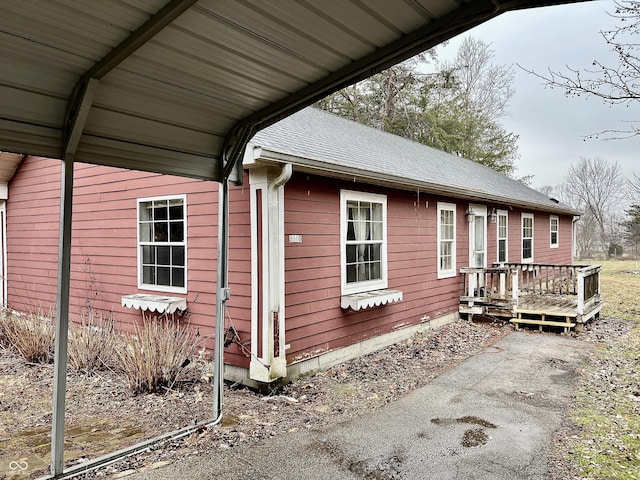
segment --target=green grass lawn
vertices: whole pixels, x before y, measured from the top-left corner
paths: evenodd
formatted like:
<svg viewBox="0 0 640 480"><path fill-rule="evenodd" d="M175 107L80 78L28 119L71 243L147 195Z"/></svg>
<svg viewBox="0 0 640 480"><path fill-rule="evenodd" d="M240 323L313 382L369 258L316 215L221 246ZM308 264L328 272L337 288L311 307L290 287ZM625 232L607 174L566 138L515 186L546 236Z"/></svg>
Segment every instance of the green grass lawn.
<svg viewBox="0 0 640 480"><path fill-rule="evenodd" d="M605 303L602 312L603 317L617 317L635 322L636 326L624 341L604 346L599 350L592 365L588 366L582 379L577 394L575 408L569 417L580 427L580 432L570 442L569 458L577 470L580 479L640 480L640 273L632 273L640 270L635 261L599 261L603 266L601 281L602 292Z"/></svg>

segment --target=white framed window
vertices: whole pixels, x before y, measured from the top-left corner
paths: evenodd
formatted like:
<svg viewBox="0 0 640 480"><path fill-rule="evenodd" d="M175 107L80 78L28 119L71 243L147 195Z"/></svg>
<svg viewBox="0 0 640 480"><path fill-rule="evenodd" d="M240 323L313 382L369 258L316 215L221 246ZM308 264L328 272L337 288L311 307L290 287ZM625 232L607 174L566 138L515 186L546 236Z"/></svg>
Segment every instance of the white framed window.
<svg viewBox="0 0 640 480"><path fill-rule="evenodd" d="M559 248L559 217L551 214L550 219L550 248Z"/></svg>
<svg viewBox="0 0 640 480"><path fill-rule="evenodd" d="M137 199L138 241L138 288L165 292L186 293L187 289L186 200L186 195Z"/></svg>
<svg viewBox="0 0 640 480"><path fill-rule="evenodd" d="M456 204L438 202L437 207L437 233L438 255L438 263L437 274L438 278L446 278L456 276Z"/></svg>
<svg viewBox="0 0 640 480"><path fill-rule="evenodd" d="M387 197L383 195L341 190L341 279L342 295L346 295L387 288L388 284L387 271Z"/></svg>
<svg viewBox="0 0 640 480"><path fill-rule="evenodd" d="M534 214L524 213L522 215L522 223L521 227L522 235L522 263L529 263L533 262L534 250Z"/></svg>
<svg viewBox="0 0 640 480"><path fill-rule="evenodd" d="M507 262L508 256L508 212L505 210L497 210L497 262L502 263Z"/></svg>

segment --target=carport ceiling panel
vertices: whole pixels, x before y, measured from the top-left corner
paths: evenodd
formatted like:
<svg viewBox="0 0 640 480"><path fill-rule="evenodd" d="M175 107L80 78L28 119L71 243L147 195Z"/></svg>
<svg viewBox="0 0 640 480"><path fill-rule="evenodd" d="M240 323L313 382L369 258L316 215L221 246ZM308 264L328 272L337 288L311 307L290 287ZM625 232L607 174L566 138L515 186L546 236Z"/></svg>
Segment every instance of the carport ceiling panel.
<svg viewBox="0 0 640 480"><path fill-rule="evenodd" d="M117 164L119 154L123 166L171 173L170 158L176 158L174 173L213 179L223 139L233 126L244 119L257 120L263 126L304 106L313 98L307 92L321 93L354 78L353 74L332 77L332 73L359 63L358 77L376 70L376 64L363 64L362 59L468 3L480 13L464 13L474 18L451 19L457 32L491 15L492 3L445 0L325 0L321 2L268 0L200 0L101 79L75 159L97 163ZM80 2L73 0L5 0L0 8L0 142L1 150L51 156L60 156L64 115L73 87L81 76L163 7L168 0L104 0L100 2ZM539 2L514 0L505 4L507 9L533 5ZM444 26L437 38L447 38L450 31Z"/></svg>

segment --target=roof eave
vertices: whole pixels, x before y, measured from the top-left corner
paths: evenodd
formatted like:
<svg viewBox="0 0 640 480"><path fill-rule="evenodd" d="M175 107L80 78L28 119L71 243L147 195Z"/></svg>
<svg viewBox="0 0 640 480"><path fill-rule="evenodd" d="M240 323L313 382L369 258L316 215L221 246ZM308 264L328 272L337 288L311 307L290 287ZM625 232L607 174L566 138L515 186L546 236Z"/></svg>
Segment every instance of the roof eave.
<svg viewBox="0 0 640 480"><path fill-rule="evenodd" d="M366 170L358 168L295 155L256 145L249 144L245 154L243 165L247 170L258 166L288 163L292 165L295 171L321 175L403 190L418 190L425 193L439 194L467 200L522 208L567 215L581 215L578 211L555 204L549 205L488 193L482 191L454 185L447 185L433 182L423 181L402 177L391 174Z"/></svg>

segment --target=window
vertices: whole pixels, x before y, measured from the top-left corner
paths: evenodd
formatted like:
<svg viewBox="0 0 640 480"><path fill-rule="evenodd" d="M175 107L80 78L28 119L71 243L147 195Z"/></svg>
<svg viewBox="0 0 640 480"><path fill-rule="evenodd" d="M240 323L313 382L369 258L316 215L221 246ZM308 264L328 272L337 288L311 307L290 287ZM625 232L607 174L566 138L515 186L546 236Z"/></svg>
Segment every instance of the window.
<svg viewBox="0 0 640 480"><path fill-rule="evenodd" d="M438 278L448 278L456 275L456 206L453 204L438 202L437 209L438 209L437 228L438 256Z"/></svg>
<svg viewBox="0 0 640 480"><path fill-rule="evenodd" d="M139 288L169 292L186 293L186 196L175 196L162 198L138 199L138 224Z"/></svg>
<svg viewBox="0 0 640 480"><path fill-rule="evenodd" d="M558 248L559 244L559 220L558 216L550 216L550 248Z"/></svg>
<svg viewBox="0 0 640 480"><path fill-rule="evenodd" d="M342 190L341 195L341 226L342 250L341 254L342 286L343 295L387 288L386 241L386 196Z"/></svg>
<svg viewBox="0 0 640 480"><path fill-rule="evenodd" d="M533 246L534 224L534 215L532 214L522 213L522 263L531 263L533 260Z"/></svg>
<svg viewBox="0 0 640 480"><path fill-rule="evenodd" d="M497 261L501 263L507 262L508 256L508 213L503 210L499 210L497 213Z"/></svg>

